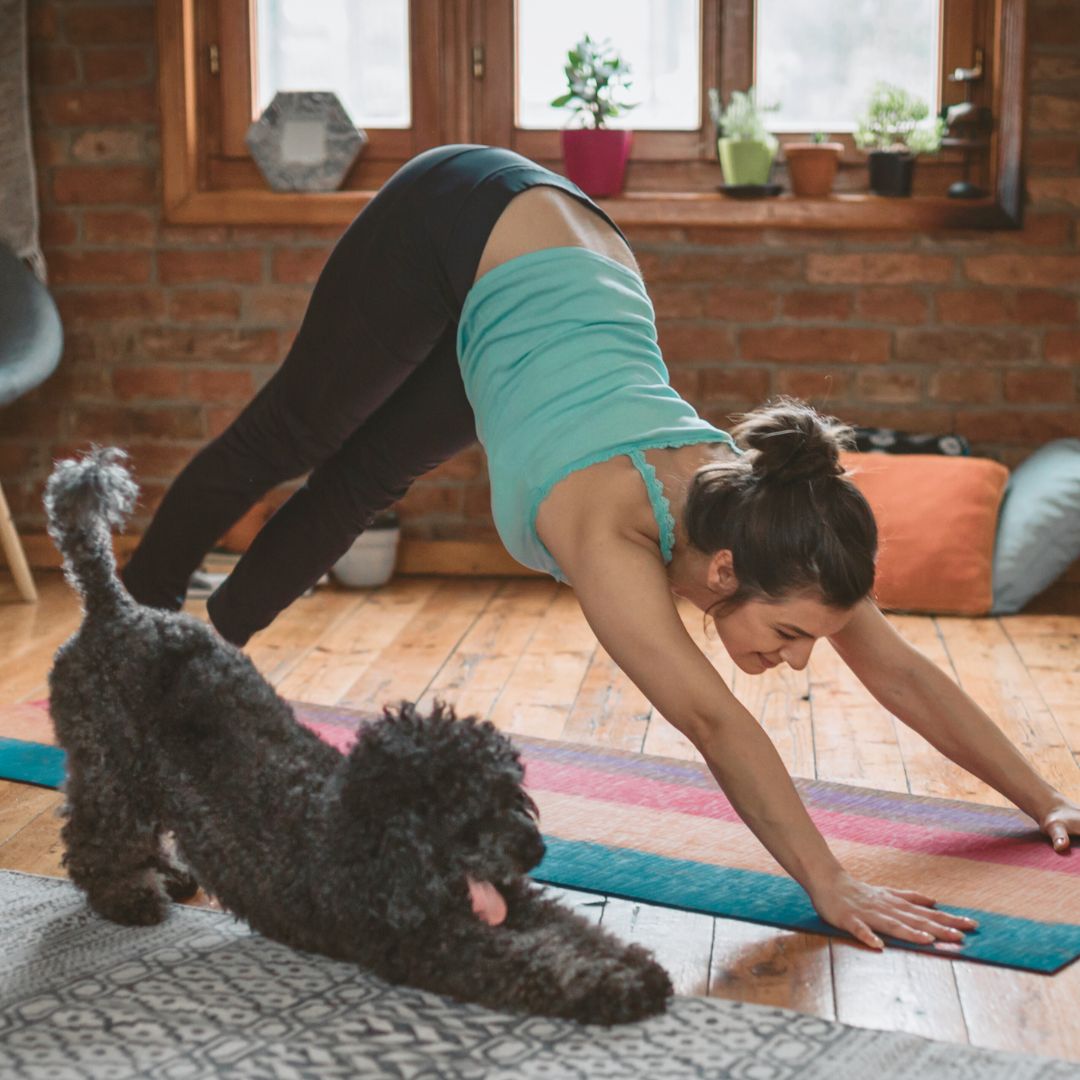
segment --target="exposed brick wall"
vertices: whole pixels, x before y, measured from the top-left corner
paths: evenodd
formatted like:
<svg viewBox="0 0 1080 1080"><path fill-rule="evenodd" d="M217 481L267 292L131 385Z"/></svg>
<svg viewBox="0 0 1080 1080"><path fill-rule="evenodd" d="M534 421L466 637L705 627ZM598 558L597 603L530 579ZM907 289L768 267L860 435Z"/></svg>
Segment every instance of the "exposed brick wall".
<svg viewBox="0 0 1080 1080"><path fill-rule="evenodd" d="M1080 434L1080 4L1033 0L1027 152L1029 203L1026 228L1020 233L912 234L661 228L630 230L657 309L663 346L675 385L717 424L779 391L802 396L849 421L964 433L982 453L1014 465L1051 438ZM31 0L31 72L44 239L53 288L67 329L67 347L60 371L46 385L0 415L0 478L22 529L41 529L40 490L52 458L91 440L124 443L133 453L149 507L195 449L219 431L271 372L287 346L337 229L167 226L161 221L153 5L146 0L110 4L80 0ZM417 536L460 537L492 536L482 455L474 448L417 484L405 502L408 530Z"/></svg>

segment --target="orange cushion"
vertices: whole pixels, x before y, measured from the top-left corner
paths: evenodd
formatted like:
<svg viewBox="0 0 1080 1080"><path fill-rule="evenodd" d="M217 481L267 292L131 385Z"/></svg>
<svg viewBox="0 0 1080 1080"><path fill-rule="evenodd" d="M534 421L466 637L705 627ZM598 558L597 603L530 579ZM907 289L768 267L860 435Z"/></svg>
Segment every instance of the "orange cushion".
<svg viewBox="0 0 1080 1080"><path fill-rule="evenodd" d="M969 615L987 614L992 604L992 558L998 515L1008 477L1007 467L983 458L845 452L840 457L852 480L871 504L879 528L879 549L874 597L883 609L899 611Z"/></svg>

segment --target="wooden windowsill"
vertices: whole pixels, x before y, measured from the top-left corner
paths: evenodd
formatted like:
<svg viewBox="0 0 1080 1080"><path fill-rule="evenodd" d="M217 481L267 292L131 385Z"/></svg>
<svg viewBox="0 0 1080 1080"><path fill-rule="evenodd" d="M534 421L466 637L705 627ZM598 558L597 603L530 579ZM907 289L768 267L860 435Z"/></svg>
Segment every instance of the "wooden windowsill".
<svg viewBox="0 0 1080 1080"><path fill-rule="evenodd" d="M798 198L788 195L756 200L733 199L718 193L674 192L648 192L596 200L620 226L651 225L663 226L758 227L802 229L889 229L917 231L944 229L1013 229L1020 224L993 198L957 200L942 196L885 197L868 194L837 194L820 199ZM346 226L375 195L374 191L351 190L326 193L275 193L266 189L217 191L196 191L172 203L166 202L166 220L181 224L205 224Z"/></svg>

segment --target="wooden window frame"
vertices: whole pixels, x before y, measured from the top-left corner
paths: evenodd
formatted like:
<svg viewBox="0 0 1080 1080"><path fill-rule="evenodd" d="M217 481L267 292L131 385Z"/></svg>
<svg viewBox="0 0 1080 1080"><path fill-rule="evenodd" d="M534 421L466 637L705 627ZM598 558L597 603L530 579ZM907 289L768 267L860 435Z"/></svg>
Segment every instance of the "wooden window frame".
<svg viewBox="0 0 1080 1080"><path fill-rule="evenodd" d="M410 130L379 130L346 181L348 189L325 193L279 193L271 191L238 143L251 90L237 91L237 80L251 85L251 35L242 13L251 0L157 0L164 213L170 223L217 224L347 225L402 161L430 145L474 141L505 145L558 169L558 132L513 129L512 0L412 0L411 34L414 124ZM645 188L598 202L619 224L848 229L1018 228L1022 223L1022 149L1026 51L1027 0L985 0L986 78L979 92L995 118L987 157L991 196L959 201L935 194L894 200L864 193L836 194L826 199L731 200L713 190L718 180L711 126L702 100L702 128L695 132L635 132L636 155L632 169L643 176ZM703 0L703 41L716 40L719 46L703 55L703 85L719 85L725 95L752 80L752 0ZM971 63L971 46L946 32L942 46L945 70ZM211 41L247 58L212 75L206 59ZM485 46L483 79L473 77L473 47ZM973 7L983 0L948 0Z"/></svg>

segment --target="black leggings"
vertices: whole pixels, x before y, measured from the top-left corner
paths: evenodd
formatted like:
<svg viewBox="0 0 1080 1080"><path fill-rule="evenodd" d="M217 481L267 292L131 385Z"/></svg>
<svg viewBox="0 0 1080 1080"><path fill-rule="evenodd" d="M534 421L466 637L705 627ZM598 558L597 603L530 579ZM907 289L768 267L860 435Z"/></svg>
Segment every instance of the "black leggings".
<svg viewBox="0 0 1080 1080"><path fill-rule="evenodd" d="M402 497L415 479L476 440L474 418L462 384L456 349L457 324L483 249L496 220L515 195L538 184L561 188L602 216L618 232L616 224L569 181L506 149L460 145L436 148L418 155L392 176L339 239L314 288L300 329L280 368L223 434L201 450L175 479L121 577L129 591L142 604L174 610L181 608L190 576L212 545L263 495L278 484L311 471L305 483L272 517L207 604L210 619L225 639L241 645L320 578L378 512Z"/></svg>

